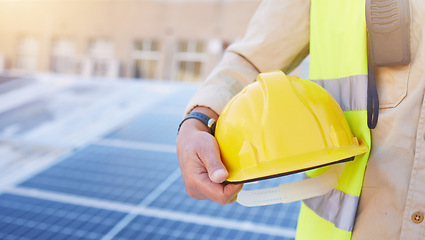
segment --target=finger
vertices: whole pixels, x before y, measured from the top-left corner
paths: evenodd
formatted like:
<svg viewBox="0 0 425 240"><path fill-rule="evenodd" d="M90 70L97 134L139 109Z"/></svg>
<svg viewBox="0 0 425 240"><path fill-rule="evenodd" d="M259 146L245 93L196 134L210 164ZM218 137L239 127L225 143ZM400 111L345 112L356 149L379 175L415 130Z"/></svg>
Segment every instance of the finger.
<svg viewBox="0 0 425 240"><path fill-rule="evenodd" d="M199 200L208 199L224 205L231 202L237 195L244 185L239 184L230 184L226 185L212 182L204 168L204 172L195 174L190 174L185 183L186 191L190 197Z"/></svg>
<svg viewBox="0 0 425 240"><path fill-rule="evenodd" d="M235 202L237 198L238 193L242 190L243 186L243 184L227 184L224 189L225 195L229 195L231 200L228 202L231 204Z"/></svg>
<svg viewBox="0 0 425 240"><path fill-rule="evenodd" d="M211 139L208 139L208 143L206 146L199 150L198 155L199 159L203 162L207 170L210 180L215 183L221 183L227 179L228 173L224 165L221 160L220 156L220 152L218 144L216 140L213 136L207 136Z"/></svg>
<svg viewBox="0 0 425 240"><path fill-rule="evenodd" d="M232 195L236 196L242 189L243 188L243 184L227 184L224 188L225 194L228 195Z"/></svg>
<svg viewBox="0 0 425 240"><path fill-rule="evenodd" d="M202 192L207 198L223 205L229 203L232 199L236 198L237 195L241 189L242 189L243 185L226 185L212 182L209 178L210 177L205 176L205 178L199 183L198 188L198 189L202 189Z"/></svg>

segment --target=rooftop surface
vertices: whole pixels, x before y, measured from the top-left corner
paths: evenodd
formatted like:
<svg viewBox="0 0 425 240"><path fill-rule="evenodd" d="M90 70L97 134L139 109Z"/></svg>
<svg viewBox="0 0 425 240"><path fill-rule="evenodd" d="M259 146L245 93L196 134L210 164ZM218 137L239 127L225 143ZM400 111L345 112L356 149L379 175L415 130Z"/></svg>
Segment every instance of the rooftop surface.
<svg viewBox="0 0 425 240"><path fill-rule="evenodd" d="M223 206L211 201L196 201L187 196L182 180L175 151L176 132L186 103L200 85L187 83L139 81L109 81L105 79L85 79L70 76L42 74L34 76L17 78L0 77L0 239L162 239L294 239L296 223L300 202L250 208L235 204ZM258 184L249 184L243 188L259 188L275 186L282 182L292 181L299 176L293 176L263 181Z"/></svg>

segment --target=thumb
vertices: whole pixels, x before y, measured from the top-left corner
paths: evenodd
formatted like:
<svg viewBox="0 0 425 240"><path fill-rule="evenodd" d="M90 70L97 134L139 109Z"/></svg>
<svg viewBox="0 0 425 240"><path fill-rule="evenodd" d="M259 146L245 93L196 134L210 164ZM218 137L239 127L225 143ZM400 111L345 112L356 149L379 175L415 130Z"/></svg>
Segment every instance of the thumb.
<svg viewBox="0 0 425 240"><path fill-rule="evenodd" d="M209 171L209 176L212 182L218 183L222 183L223 182L227 179L228 175L228 172L224 169L220 168L222 169L216 169L211 172L211 174Z"/></svg>
<svg viewBox="0 0 425 240"><path fill-rule="evenodd" d="M220 183L224 182L227 178L228 177L228 173L224 165L221 160L220 156L220 152L218 144L214 137L211 136L212 138L211 144L206 144L210 146L207 146L200 151L200 156L199 156L204 165L207 170L210 180L215 183Z"/></svg>

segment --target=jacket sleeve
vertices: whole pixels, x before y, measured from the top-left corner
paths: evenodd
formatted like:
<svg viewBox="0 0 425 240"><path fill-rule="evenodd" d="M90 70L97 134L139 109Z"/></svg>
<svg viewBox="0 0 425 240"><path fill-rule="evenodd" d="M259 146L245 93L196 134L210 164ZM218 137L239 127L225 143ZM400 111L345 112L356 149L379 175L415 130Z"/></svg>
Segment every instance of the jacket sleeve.
<svg viewBox="0 0 425 240"><path fill-rule="evenodd" d="M199 90L192 98L189 102L186 108L186 113L190 112L195 106L205 106L210 108L220 114L227 102L245 86L254 81L258 73L276 70L280 69L287 73L294 69L308 55L309 49L309 22L310 0L263 0L256 11L249 24L245 36L240 40L230 45L219 64L213 70L209 75Z"/></svg>

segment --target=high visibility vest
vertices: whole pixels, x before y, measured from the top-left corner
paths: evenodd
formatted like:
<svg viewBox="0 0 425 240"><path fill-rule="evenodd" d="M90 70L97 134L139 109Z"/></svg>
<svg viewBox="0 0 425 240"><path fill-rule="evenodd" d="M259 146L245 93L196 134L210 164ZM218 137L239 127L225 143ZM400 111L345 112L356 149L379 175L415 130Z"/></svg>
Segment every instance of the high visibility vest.
<svg viewBox="0 0 425 240"><path fill-rule="evenodd" d="M324 87L338 102L345 114L353 134L368 145L370 150L371 142L370 132L367 122L367 89L368 85L367 42L365 14L365 2L360 0L311 0L310 25L310 79ZM350 239L354 225L356 213L363 182L364 174L369 155L368 151L365 155L357 156L354 161L346 163L345 169L338 181L338 186L325 195L304 200L302 204L298 222L296 239L324 239L328 240L337 239ZM327 168L320 168L305 173L309 177L314 177L324 172Z"/></svg>

